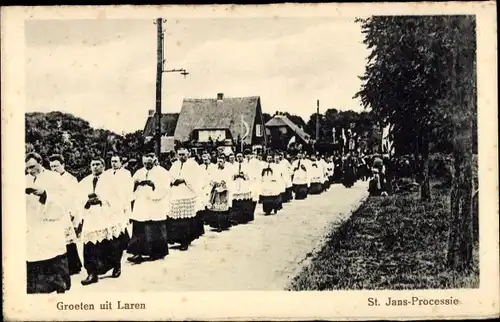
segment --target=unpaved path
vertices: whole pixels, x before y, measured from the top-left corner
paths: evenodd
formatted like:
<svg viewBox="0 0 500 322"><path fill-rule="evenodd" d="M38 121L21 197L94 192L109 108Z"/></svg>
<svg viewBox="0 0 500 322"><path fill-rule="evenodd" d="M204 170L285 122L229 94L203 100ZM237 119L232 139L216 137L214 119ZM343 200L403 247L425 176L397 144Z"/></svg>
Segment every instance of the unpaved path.
<svg viewBox="0 0 500 322"><path fill-rule="evenodd" d="M170 254L164 260L136 265L126 262L127 253L123 258L122 275L117 279L102 277L99 283L84 287L79 282L86 277L85 271L72 278L72 288L68 293L101 291L118 292L206 291L241 290L283 290L294 275L298 273L308 254L319 247L331 228L347 218L352 210L367 196L367 183L359 182L349 190L340 185L333 185L328 191L316 196L310 196L305 200L294 200L284 205L283 209L276 215L267 217L263 215L261 204L257 207L255 221L246 225L240 225L221 233L211 231L206 225L206 234L195 241L187 252L181 252L175 249L170 250Z"/></svg>

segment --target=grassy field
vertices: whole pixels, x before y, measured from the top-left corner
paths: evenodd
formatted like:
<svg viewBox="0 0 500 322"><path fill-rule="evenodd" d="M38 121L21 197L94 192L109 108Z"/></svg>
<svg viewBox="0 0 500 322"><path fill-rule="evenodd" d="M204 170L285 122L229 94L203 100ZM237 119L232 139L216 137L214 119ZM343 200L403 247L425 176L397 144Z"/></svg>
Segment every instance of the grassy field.
<svg viewBox="0 0 500 322"><path fill-rule="evenodd" d="M324 247L313 257L311 262L291 283L289 290L386 290L471 288L479 287L478 249L477 244L474 251L475 269L468 276L455 276L445 268L445 263L449 222L449 188L439 188L435 182L431 185L433 200L430 204L421 204L418 193L385 197L371 197L337 230L328 236Z"/></svg>

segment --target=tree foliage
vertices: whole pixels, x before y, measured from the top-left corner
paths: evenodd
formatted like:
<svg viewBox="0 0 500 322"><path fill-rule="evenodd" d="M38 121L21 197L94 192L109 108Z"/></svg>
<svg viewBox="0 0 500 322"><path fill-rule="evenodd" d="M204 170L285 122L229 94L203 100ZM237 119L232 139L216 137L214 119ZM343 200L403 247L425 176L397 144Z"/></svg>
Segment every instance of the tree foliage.
<svg viewBox="0 0 500 322"><path fill-rule="evenodd" d="M41 154L47 166L49 156L53 154L61 154L65 159L68 170L80 179L90 172L89 165L92 157L99 156L107 160L110 152L117 152L128 158L140 158L141 151L153 148L155 142L145 143L143 138L142 131L122 135L106 130L92 128L87 121L66 113L57 112L41 113L25 113L25 135L26 151L35 151Z"/></svg>
<svg viewBox="0 0 500 322"><path fill-rule="evenodd" d="M451 215L454 223L450 232L448 263L451 268L460 269L470 266L472 250L471 237L471 204L472 193L471 164L472 152L477 150L476 73L476 52L475 21L473 16L377 16L359 20L365 35L364 44L371 50L362 80L364 84L354 98L359 98L364 106L371 109L378 121L384 124L390 123L395 126L390 136L410 147L423 161L422 171L423 181L421 194L423 200L430 200L430 192L428 188L428 162L431 145L436 148L449 150L454 155L454 175L451 199Z"/></svg>

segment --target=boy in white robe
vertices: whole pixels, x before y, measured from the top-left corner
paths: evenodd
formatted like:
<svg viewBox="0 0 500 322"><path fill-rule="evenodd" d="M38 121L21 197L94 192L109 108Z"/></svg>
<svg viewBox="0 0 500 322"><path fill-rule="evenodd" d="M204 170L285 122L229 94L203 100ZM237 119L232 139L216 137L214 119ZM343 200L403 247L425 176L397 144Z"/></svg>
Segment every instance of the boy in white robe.
<svg viewBox="0 0 500 322"><path fill-rule="evenodd" d="M197 217L197 213L199 206L197 199L200 194L200 168L196 163L188 160L188 150L181 147L178 151L178 160L173 163L170 170L171 186L171 194L168 218L168 227L169 243L173 244L178 243L182 252L187 250L192 241L199 237L199 220Z"/></svg>
<svg viewBox="0 0 500 322"><path fill-rule="evenodd" d="M251 177L252 175L250 167L245 161L242 153L238 153L236 157L236 162L234 166L229 169L231 173L231 182L232 206L231 220L236 224L240 224L247 223L253 220L254 216L253 211L253 199L251 182Z"/></svg>
<svg viewBox="0 0 500 322"><path fill-rule="evenodd" d="M81 271L82 265L79 254L79 250L78 246L80 246L79 239L82 224L81 211L78 207L74 196L77 190L78 181L75 177L66 171L63 157L60 155L53 155L49 157L50 166L51 170L59 174L61 179L64 196L62 196L62 201L65 202L65 207L67 210L67 227L65 230L67 246L66 244L68 264L71 276L77 274Z"/></svg>
<svg viewBox="0 0 500 322"><path fill-rule="evenodd" d="M316 194L320 194L323 190L323 179L324 175L323 168L322 164L317 159L315 154L311 154L310 158L310 167L309 165L310 174L311 182L310 180L309 194L313 195Z"/></svg>
<svg viewBox="0 0 500 322"><path fill-rule="evenodd" d="M308 164L304 161L302 152L297 152L297 158L292 164L292 172L293 170L292 182L296 200L301 200L307 198L308 193L309 179L310 181L307 165Z"/></svg>
<svg viewBox="0 0 500 322"><path fill-rule="evenodd" d="M92 174L83 179L79 184L79 188L81 195L81 206L84 210L83 220L84 220L83 228L84 258L84 266L88 275L86 279L82 281L82 285L88 285L99 282L98 276L106 274L109 270L113 270L111 277L118 278L121 274L121 261L124 250L129 240L129 236L126 230L127 226L123 224L121 212L122 206L122 202L119 195L114 187L114 182L110 175L104 172L104 160L97 157L91 161L91 168Z"/></svg>
<svg viewBox="0 0 500 322"><path fill-rule="evenodd" d="M267 162L261 171L262 186L260 200L263 206L263 210L266 215L270 215L273 211L275 215L282 207L281 194L283 186L282 181L281 170L274 162L273 156L271 153L267 155Z"/></svg>
<svg viewBox="0 0 500 322"><path fill-rule="evenodd" d="M61 178L57 173L44 169L42 165L42 157L36 153L28 153L25 159L27 173L26 178L26 196L27 260L27 293L63 293L71 288L71 282L67 256L65 231L68 226L68 216Z"/></svg>
<svg viewBox="0 0 500 322"><path fill-rule="evenodd" d="M162 259L169 254L168 245L167 220L168 208L168 194L170 189L169 184L170 179L167 170L159 165L155 165L155 156L152 152L144 155L142 160L144 167L136 171L132 179L133 183L134 203L133 210L131 215L132 227L132 236L127 249L127 253L132 254L127 260L138 264L144 262L144 257L148 257L150 261Z"/></svg>

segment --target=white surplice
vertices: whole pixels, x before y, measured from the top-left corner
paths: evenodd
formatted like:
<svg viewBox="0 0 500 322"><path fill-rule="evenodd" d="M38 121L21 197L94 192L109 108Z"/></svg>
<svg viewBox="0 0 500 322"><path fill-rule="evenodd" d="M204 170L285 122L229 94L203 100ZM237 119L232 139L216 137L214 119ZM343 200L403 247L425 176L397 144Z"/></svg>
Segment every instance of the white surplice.
<svg viewBox="0 0 500 322"><path fill-rule="evenodd" d="M274 163L265 163L264 167L261 170L261 182L262 182L260 194L263 196L275 196L279 195L282 191L282 183L279 181L282 181L281 174L281 169ZM268 170L270 167L270 171Z"/></svg>
<svg viewBox="0 0 500 322"><path fill-rule="evenodd" d="M323 179L324 175L322 163L318 161L310 161L310 165L309 167L311 183L323 183Z"/></svg>
<svg viewBox="0 0 500 322"><path fill-rule="evenodd" d="M212 187L211 183L212 177L212 173L217 165L211 164L204 164L200 165L200 173L201 189L201 193L198 201L200 204L200 208L204 210L208 206L209 202L211 189Z"/></svg>
<svg viewBox="0 0 500 322"><path fill-rule="evenodd" d="M25 176L26 184L26 188L43 189L46 193L46 200L43 205L40 201L40 197L33 194L26 195L27 261L32 262L50 259L66 253L66 240L65 231L68 226L68 213L62 179L59 174L52 171L43 169L36 178L28 174Z"/></svg>
<svg viewBox="0 0 500 322"><path fill-rule="evenodd" d="M299 160L295 160L292 164L292 168L293 174L292 184L299 185L307 184L308 186L310 183L310 177L308 171L308 166L307 162L305 162L303 158Z"/></svg>
<svg viewBox="0 0 500 322"><path fill-rule="evenodd" d="M133 177L133 182L141 182L147 180L152 181L155 187L154 188L148 185L142 185L138 186L134 193L134 208L131 217L134 220L142 222L151 220L156 221L166 220L167 218L169 204L168 199L170 191L170 181L169 172L164 168L160 166L154 166L149 170L144 167L136 171Z"/></svg>
<svg viewBox="0 0 500 322"><path fill-rule="evenodd" d="M189 158L188 160L183 163L179 160L174 162L170 170L171 183L174 183L178 179L183 179L184 183L171 187L170 208L169 217L174 219L189 218L194 218L198 210L200 210L201 202L198 202L198 197L202 194L201 189L202 185L201 182L200 168L198 164Z"/></svg>
<svg viewBox="0 0 500 322"><path fill-rule="evenodd" d="M284 158L281 162L285 172L284 173L286 188L288 188L292 187L292 176L293 172L292 170L292 166L288 160Z"/></svg>
<svg viewBox="0 0 500 322"><path fill-rule="evenodd" d="M62 174L58 174L61 180L63 194L62 199L65 204L65 207L67 211L67 227L65 231L67 243L69 244L77 242L77 238L75 230L81 222L82 218L82 211L78 208L78 204L76 196L78 189L78 180L72 175L66 171Z"/></svg>
<svg viewBox="0 0 500 322"><path fill-rule="evenodd" d="M90 175L83 179L79 184L80 202L80 206L83 211L83 217L84 221L82 234L83 236L83 243L91 242L95 244L106 239L110 240L120 235L128 227L123 224L122 201L118 192L114 186L114 180L107 172L103 172L98 178L95 191L93 187L94 175ZM94 205L87 209L84 208L90 193L95 193L103 205Z"/></svg>
<svg viewBox="0 0 500 322"><path fill-rule="evenodd" d="M131 214L131 203L134 199L134 193L133 189L134 183L130 171L124 168L121 168L117 170L112 169L108 169L106 172L110 177L113 182L113 186L117 191L117 193L120 197L123 210L123 214L122 219L124 225L128 225Z"/></svg>
<svg viewBox="0 0 500 322"><path fill-rule="evenodd" d="M228 168L228 170L230 173L230 177L231 181L229 183L232 196L232 200L243 200L252 199L251 180L252 173L249 165L244 161L235 163L233 166ZM235 176L239 175L240 173L243 174L244 178L239 177L235 179Z"/></svg>
<svg viewBox="0 0 500 322"><path fill-rule="evenodd" d="M252 193L252 198L254 202L259 200L259 198L261 187L261 175L262 165L260 161L254 158L251 158L247 163L251 182L250 182Z"/></svg>

